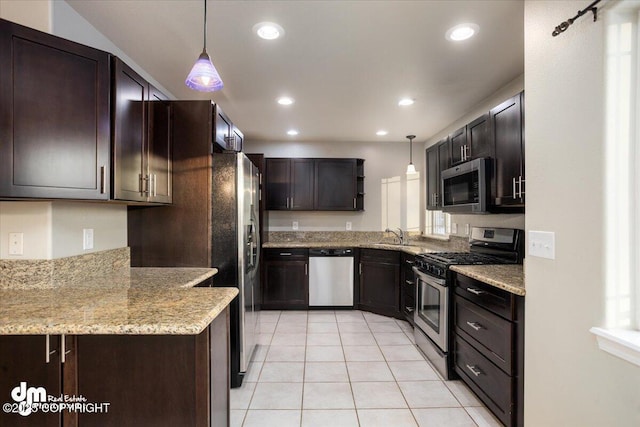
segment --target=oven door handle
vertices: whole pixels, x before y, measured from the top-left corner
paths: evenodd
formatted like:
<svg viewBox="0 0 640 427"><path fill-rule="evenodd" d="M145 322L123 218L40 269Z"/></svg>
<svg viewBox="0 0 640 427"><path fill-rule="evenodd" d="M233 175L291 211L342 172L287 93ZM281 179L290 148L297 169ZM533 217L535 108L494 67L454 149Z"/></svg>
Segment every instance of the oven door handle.
<svg viewBox="0 0 640 427"><path fill-rule="evenodd" d="M447 280L434 277L427 274L423 272L415 266L412 268L418 279L430 285L440 287L446 287Z"/></svg>

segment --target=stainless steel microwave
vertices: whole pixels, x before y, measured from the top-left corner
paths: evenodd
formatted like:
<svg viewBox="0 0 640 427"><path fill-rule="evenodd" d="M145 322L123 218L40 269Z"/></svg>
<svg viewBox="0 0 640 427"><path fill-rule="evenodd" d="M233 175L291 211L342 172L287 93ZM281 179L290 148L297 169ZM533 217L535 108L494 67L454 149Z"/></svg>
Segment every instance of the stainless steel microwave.
<svg viewBox="0 0 640 427"><path fill-rule="evenodd" d="M441 172L442 197L442 208L444 212L457 213L487 213L490 166L490 160L486 158L480 158L466 162L445 170Z"/></svg>

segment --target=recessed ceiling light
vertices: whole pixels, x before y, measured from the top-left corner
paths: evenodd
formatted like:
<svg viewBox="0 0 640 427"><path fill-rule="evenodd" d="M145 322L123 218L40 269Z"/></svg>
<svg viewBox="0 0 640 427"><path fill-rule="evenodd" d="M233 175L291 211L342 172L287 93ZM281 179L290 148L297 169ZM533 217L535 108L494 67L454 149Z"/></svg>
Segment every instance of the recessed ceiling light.
<svg viewBox="0 0 640 427"><path fill-rule="evenodd" d="M470 23L467 23L454 26L447 31L445 36L448 40L455 41L462 41L470 38L477 33L479 29L478 25Z"/></svg>
<svg viewBox="0 0 640 427"><path fill-rule="evenodd" d="M404 99L400 99L400 100L398 103L399 106L408 106L414 104L415 101L413 99L409 98L402 98Z"/></svg>
<svg viewBox="0 0 640 427"><path fill-rule="evenodd" d="M253 25L253 31L261 38L267 40L274 40L284 35L284 29L279 25L275 23L271 22L261 22Z"/></svg>
<svg viewBox="0 0 640 427"><path fill-rule="evenodd" d="M281 97L276 101L281 105L290 105L294 103L294 99L293 99L289 97Z"/></svg>
<svg viewBox="0 0 640 427"><path fill-rule="evenodd" d="M299 134L298 130L292 129L288 131L287 130L287 134L291 136L295 136Z"/></svg>
<svg viewBox="0 0 640 427"><path fill-rule="evenodd" d="M388 134L389 133L385 130L378 130L376 133L376 135L380 136L384 136Z"/></svg>

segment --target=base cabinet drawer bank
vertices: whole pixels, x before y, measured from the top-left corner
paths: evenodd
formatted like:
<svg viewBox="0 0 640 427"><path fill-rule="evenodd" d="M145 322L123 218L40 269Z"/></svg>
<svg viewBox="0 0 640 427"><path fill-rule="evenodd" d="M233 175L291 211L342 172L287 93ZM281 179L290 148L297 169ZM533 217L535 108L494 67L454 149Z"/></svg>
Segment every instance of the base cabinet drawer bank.
<svg viewBox="0 0 640 427"><path fill-rule="evenodd" d="M25 416L5 411L0 411L0 426L68 426L132 427L145 426L229 426L229 364L228 307L199 335L5 335L0 335L0 396L3 404L15 402L10 393L24 381L26 393L22 396L17 392L18 399L27 400L33 395L31 387L44 387L47 396L58 398L66 396L81 398L76 402L90 404L84 410L53 412L36 411ZM19 409L17 403L10 409Z"/></svg>
<svg viewBox="0 0 640 427"><path fill-rule="evenodd" d="M524 422L523 408L524 378L524 297L516 295L471 278L459 273L455 273L454 302L454 355L455 371L461 378L479 397L488 408L507 426L522 426Z"/></svg>

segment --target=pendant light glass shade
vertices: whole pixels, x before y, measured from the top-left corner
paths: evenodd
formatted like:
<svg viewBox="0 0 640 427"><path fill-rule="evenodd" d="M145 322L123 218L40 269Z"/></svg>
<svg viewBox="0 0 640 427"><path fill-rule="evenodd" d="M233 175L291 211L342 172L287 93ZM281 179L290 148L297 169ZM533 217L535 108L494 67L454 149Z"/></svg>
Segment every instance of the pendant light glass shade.
<svg viewBox="0 0 640 427"><path fill-rule="evenodd" d="M207 25L207 0L204 0L204 33L203 50L187 77L185 84L190 88L197 91L206 92L211 92L221 90L224 85L219 74L206 51Z"/></svg>
<svg viewBox="0 0 640 427"><path fill-rule="evenodd" d="M415 167L413 163L410 163L407 168L406 174L408 175L411 174L416 174L417 172Z"/></svg>
<svg viewBox="0 0 640 427"><path fill-rule="evenodd" d="M217 71L205 49L204 49L191 70L185 82L188 87L197 91L210 92L221 90L224 85Z"/></svg>

